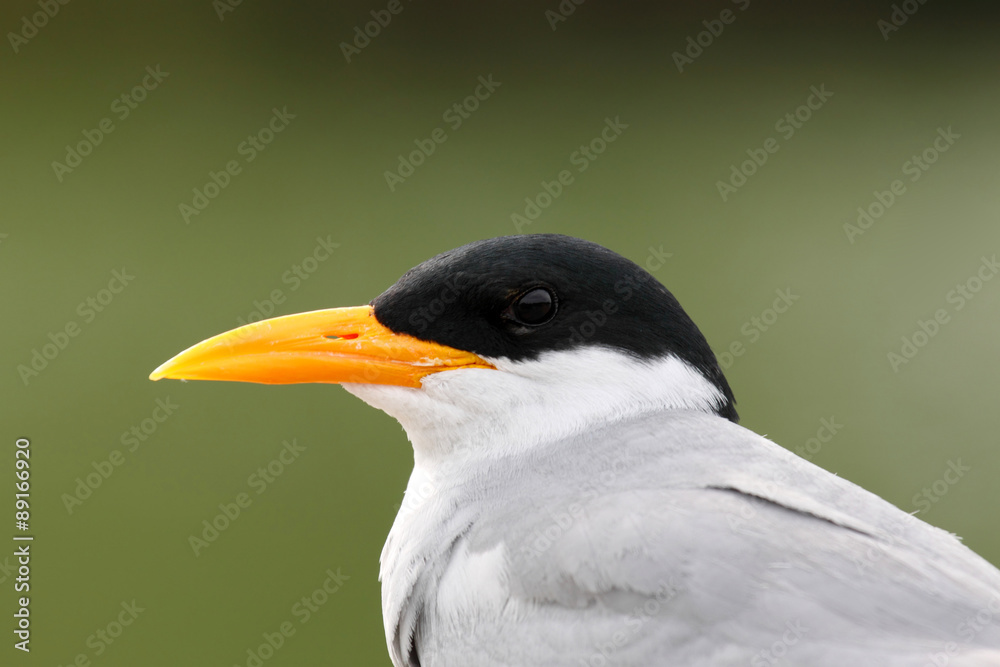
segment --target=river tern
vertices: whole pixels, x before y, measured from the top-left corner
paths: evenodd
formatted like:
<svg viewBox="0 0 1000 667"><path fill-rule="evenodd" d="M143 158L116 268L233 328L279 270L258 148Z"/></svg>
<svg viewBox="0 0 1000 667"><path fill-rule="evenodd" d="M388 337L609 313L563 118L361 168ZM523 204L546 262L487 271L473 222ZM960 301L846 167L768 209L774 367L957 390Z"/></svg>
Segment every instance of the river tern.
<svg viewBox="0 0 1000 667"><path fill-rule="evenodd" d="M400 421L413 447L414 469L381 557L383 615L390 657L395 667L675 667L762 666L993 667L1000 665L1000 572L954 537L737 424L734 395L706 339L669 291L640 266L597 244L561 235L539 234L488 239L451 250L414 267L367 306L321 310L256 322L201 342L158 367L150 377L271 383L333 382Z"/></svg>

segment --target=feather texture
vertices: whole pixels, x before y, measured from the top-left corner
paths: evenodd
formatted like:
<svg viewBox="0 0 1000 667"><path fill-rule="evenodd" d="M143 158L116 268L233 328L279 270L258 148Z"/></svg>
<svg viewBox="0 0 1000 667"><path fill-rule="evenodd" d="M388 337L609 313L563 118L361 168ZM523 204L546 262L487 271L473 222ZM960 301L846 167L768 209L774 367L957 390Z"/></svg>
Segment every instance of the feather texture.
<svg viewBox="0 0 1000 667"><path fill-rule="evenodd" d="M542 666L767 665L1000 666L1000 573L948 533L928 525L857 486L819 468L746 429L709 413L670 409L506 456L471 458L449 476L436 479L434 490L414 511L400 513L383 553L383 599L392 658L397 667ZM421 488L423 472L417 469L407 493Z"/></svg>

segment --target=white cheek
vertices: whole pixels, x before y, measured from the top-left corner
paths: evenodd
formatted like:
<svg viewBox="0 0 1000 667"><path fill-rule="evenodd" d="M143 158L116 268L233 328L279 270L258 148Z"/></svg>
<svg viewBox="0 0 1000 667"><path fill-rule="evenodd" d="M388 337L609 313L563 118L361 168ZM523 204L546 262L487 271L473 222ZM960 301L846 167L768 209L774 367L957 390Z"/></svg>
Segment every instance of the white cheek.
<svg viewBox="0 0 1000 667"><path fill-rule="evenodd" d="M601 425L639 414L668 409L681 409L713 412L725 401L718 389L690 365L673 356L643 363L617 351L601 347L544 353L537 360L516 362L505 359L490 359L497 369L467 369L444 371L425 377L421 389L377 385L345 384L344 389L399 420L414 447L416 462L430 465L457 451L472 450L479 455L505 456Z"/></svg>
<svg viewBox="0 0 1000 667"><path fill-rule="evenodd" d="M391 416L396 417L395 413L410 403L419 401L419 397L412 395L422 390L403 387L371 384L351 383L342 383L343 389L356 396L366 403L385 412Z"/></svg>

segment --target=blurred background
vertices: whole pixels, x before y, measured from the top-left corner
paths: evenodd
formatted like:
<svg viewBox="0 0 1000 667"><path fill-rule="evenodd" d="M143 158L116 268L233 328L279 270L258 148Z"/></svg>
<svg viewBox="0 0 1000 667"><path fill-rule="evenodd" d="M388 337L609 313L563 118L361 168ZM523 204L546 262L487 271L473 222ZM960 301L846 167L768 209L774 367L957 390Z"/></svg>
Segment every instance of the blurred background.
<svg viewBox="0 0 1000 667"><path fill-rule="evenodd" d="M16 437L31 439L32 653L16 651L8 632L0 663L62 665L386 665L377 562L412 464L411 452L399 425L336 387L148 382L151 369L194 342L262 316L368 302L419 261L472 240L515 233L559 232L594 240L646 266L675 293L723 359L745 425L962 538L985 558L1000 565L998 416L1000 195L1000 46L996 11L971 3L731 1L615 4L607 2L279 2L226 0L160 3L11 0L0 7L0 134L0 302L5 370L0 375L4 479L11 479ZM9 620L16 606L12 548L0 550L0 610ZM573 180L559 190L554 183L565 169Z"/></svg>

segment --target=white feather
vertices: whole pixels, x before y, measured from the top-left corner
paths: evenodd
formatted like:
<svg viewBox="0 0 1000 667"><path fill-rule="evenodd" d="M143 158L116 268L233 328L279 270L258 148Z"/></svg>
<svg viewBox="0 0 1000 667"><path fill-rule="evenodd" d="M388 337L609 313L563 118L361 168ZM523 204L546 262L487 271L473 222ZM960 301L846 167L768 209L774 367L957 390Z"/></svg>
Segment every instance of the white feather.
<svg viewBox="0 0 1000 667"><path fill-rule="evenodd" d="M346 390L400 421L415 451L415 468L426 468L430 474L446 459L471 448L469 455L503 457L601 426L655 411L679 409L713 412L725 401L720 391L692 366L672 355L655 361L638 361L616 350L596 347L544 353L536 360L516 362L505 359L488 359L498 370L468 369L441 372L425 377L421 389L382 385L344 384Z"/></svg>
<svg viewBox="0 0 1000 667"><path fill-rule="evenodd" d="M427 377L421 389L350 384L348 390L400 420L414 446L415 464L403 504L382 553L383 614L390 653L395 667L524 667L776 665L914 667L930 664L984 667L1000 665L1000 573L947 533L923 523L864 490L797 457L773 443L713 413L724 397L694 369L674 357L647 364L606 348L544 354L530 363L494 360L498 370L455 370Z"/></svg>

